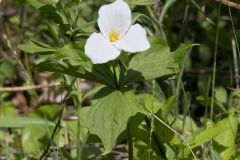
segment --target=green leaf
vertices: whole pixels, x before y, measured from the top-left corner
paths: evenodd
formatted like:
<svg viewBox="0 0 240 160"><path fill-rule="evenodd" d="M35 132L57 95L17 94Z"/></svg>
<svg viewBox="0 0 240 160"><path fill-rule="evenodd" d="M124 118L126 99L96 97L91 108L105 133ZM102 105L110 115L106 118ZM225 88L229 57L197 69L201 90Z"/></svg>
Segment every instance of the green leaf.
<svg viewBox="0 0 240 160"><path fill-rule="evenodd" d="M50 33L52 37L53 37L56 42L59 42L59 35L60 29L58 28L60 28L58 24L49 22L47 25Z"/></svg>
<svg viewBox="0 0 240 160"><path fill-rule="evenodd" d="M157 113L160 108L162 104L159 102L157 98L152 96L153 95L147 94L144 96L144 105L147 111L155 114L156 113Z"/></svg>
<svg viewBox="0 0 240 160"><path fill-rule="evenodd" d="M27 0L27 3L30 5L35 8L39 8L45 5L37 0Z"/></svg>
<svg viewBox="0 0 240 160"><path fill-rule="evenodd" d="M157 4L155 3L159 2L159 0L123 0L128 3L128 5L132 8L138 5L141 6L150 5ZM108 0L106 1L113 2L114 2L114 0Z"/></svg>
<svg viewBox="0 0 240 160"><path fill-rule="evenodd" d="M173 126L176 128L179 128L186 132L189 132L189 135L193 135L195 134L195 130L196 132L199 128L198 129L197 125L193 119L189 116L179 116L178 119L177 117Z"/></svg>
<svg viewBox="0 0 240 160"><path fill-rule="evenodd" d="M77 42L73 42L59 49L54 53L45 61L38 64L35 68L36 69L40 71L46 71L65 74L71 75L71 76L83 78L88 80L98 82L107 86L111 87L116 88L115 79L113 72L110 70L111 62L105 64L101 64L93 65L83 51L83 43Z"/></svg>
<svg viewBox="0 0 240 160"><path fill-rule="evenodd" d="M56 59L63 58L63 60L69 60L69 63L74 66L83 65L84 65L90 69L91 67L91 65L88 58L83 51L83 43L79 42L74 42L64 46L64 47L57 50L52 57L52 58Z"/></svg>
<svg viewBox="0 0 240 160"><path fill-rule="evenodd" d="M167 120L167 118L169 114L173 108L174 106L175 108L176 96L172 96L168 98L165 103L161 105L160 109L160 113L161 117L163 120Z"/></svg>
<svg viewBox="0 0 240 160"><path fill-rule="evenodd" d="M58 32L62 31L65 32L66 26L64 25L69 25L69 23L66 17L62 12L58 11L59 10L55 7L50 5L44 5L46 6L42 6L39 10L41 14L41 18L47 19L50 23L51 20L53 22L51 23L60 24L60 29L62 29Z"/></svg>
<svg viewBox="0 0 240 160"><path fill-rule="evenodd" d="M59 1L57 0L38 0L39 2L44 4L47 5L52 5L57 3Z"/></svg>
<svg viewBox="0 0 240 160"><path fill-rule="evenodd" d="M77 6L79 4L80 0L72 0L64 6L65 11L66 10L74 6Z"/></svg>
<svg viewBox="0 0 240 160"><path fill-rule="evenodd" d="M84 127L88 128L91 134L99 135L105 148L104 154L109 153L116 144L117 139L120 134L126 129L129 118L135 115L138 111L137 104L137 100L133 92L134 91L117 91L110 88L104 88L99 91L96 95L94 100L92 106L85 111L85 116L82 123Z"/></svg>
<svg viewBox="0 0 240 160"><path fill-rule="evenodd" d="M46 52L55 52L56 50L56 49L46 45L40 42L35 41L35 43L23 44L18 46L19 49L27 53L42 53L46 54Z"/></svg>
<svg viewBox="0 0 240 160"><path fill-rule="evenodd" d="M0 130L0 142L5 140L5 133L4 132Z"/></svg>
<svg viewBox="0 0 240 160"><path fill-rule="evenodd" d="M220 154L224 160L232 159L231 158L231 156L236 152L235 143L235 139L237 134L238 128L238 120L234 117L230 115L230 116L218 122L216 125L222 127L226 127L226 129L220 134L213 139L216 143L214 143L214 149L220 153ZM220 146L224 146L225 148L224 150L223 147Z"/></svg>
<svg viewBox="0 0 240 160"><path fill-rule="evenodd" d="M56 105L45 105L40 107L32 114L31 115L32 117L36 117L49 120L52 121L56 120L59 115L60 111L60 106Z"/></svg>
<svg viewBox="0 0 240 160"><path fill-rule="evenodd" d="M221 87L216 87L215 90L215 97L218 102L222 103L226 103L227 101L227 92L225 88Z"/></svg>
<svg viewBox="0 0 240 160"><path fill-rule="evenodd" d="M214 149L212 146L209 146L210 154L211 160L223 160L220 154L215 150Z"/></svg>
<svg viewBox="0 0 240 160"><path fill-rule="evenodd" d="M160 77L168 77L173 75L180 71L179 66L187 50L188 49L196 45L197 44L182 44L174 53L170 52L170 49L165 41L159 38L153 37L151 37L150 40L151 44L151 48L144 52L136 54L130 61L128 70L124 83L125 84L131 81L149 80L152 79Z"/></svg>
<svg viewBox="0 0 240 160"><path fill-rule="evenodd" d="M158 0L125 0L130 6L141 5L151 5L156 3L160 1Z"/></svg>
<svg viewBox="0 0 240 160"><path fill-rule="evenodd" d="M24 153L27 153L36 154L38 155L34 155L38 157L39 155L37 154L42 154L41 153L43 150L45 148L43 147L48 145L50 135L53 129L53 127L43 126L28 126L23 129L21 139L23 146Z"/></svg>
<svg viewBox="0 0 240 160"><path fill-rule="evenodd" d="M99 90L103 88L105 86L100 85L98 86L97 86L94 88L93 88L85 93L84 94L82 97L82 101L83 101L87 98L91 96L96 94Z"/></svg>
<svg viewBox="0 0 240 160"><path fill-rule="evenodd" d="M0 62L0 75L4 77L3 78L15 79L16 77L16 72L17 72L16 68L17 68L16 66L16 62L11 59L2 59L2 62Z"/></svg>
<svg viewBox="0 0 240 160"><path fill-rule="evenodd" d="M149 124L150 122L146 119L145 114L139 113L138 114L131 118L129 122L129 126L131 127L132 136L141 141L136 142L136 143L134 146L134 151L136 147L136 149L140 149L139 146L140 144L141 146L141 150L139 154L136 156L140 156L145 154L148 153L150 136L150 128ZM161 155L160 149L161 150L163 150L163 146L161 142L160 141L159 142L160 138L152 136L151 149L152 150ZM145 123L142 123L145 119L146 124L146 126L144 125ZM127 134L126 135L127 137Z"/></svg>
<svg viewBox="0 0 240 160"><path fill-rule="evenodd" d="M0 118L9 117L16 117L17 115L17 111L15 106L11 103L8 103L0 105Z"/></svg>
<svg viewBox="0 0 240 160"><path fill-rule="evenodd" d="M42 152L43 148L47 145L48 145L51 134L53 129L55 125L55 123L54 123L59 115L60 111L60 106L56 105L44 105L46 106L42 106L32 113L29 116L30 119L37 119L44 122L44 125L35 125L25 126L22 131L21 139L23 146L24 153L27 153L36 154L37 158ZM54 124L50 126L45 124L47 123L46 122L51 122L49 123Z"/></svg>
<svg viewBox="0 0 240 160"><path fill-rule="evenodd" d="M226 130L226 126L222 126L216 125L216 126L209 128L205 130L204 130L196 135L195 136L192 143L191 148L194 148L211 140L215 137L220 134Z"/></svg>
<svg viewBox="0 0 240 160"><path fill-rule="evenodd" d="M156 134L159 138L160 139L170 145L175 144L181 144L181 142L179 136L177 135L171 130L163 124L156 120L155 121L155 132Z"/></svg>
<svg viewBox="0 0 240 160"><path fill-rule="evenodd" d="M19 117L6 117L4 118L0 118L0 128L15 128L28 126L35 125L45 125L45 126L47 125L54 126L55 124L46 120L39 119L35 118Z"/></svg>

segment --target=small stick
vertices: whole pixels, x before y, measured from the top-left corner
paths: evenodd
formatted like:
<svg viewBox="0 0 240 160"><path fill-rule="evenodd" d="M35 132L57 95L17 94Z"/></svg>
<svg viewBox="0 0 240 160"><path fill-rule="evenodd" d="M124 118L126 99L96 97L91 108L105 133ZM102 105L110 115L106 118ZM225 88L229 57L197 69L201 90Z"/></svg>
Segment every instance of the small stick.
<svg viewBox="0 0 240 160"><path fill-rule="evenodd" d="M51 83L49 84L43 84L30 86L26 86L12 87L0 87L0 92L16 92L20 91L35 90L44 88L48 88L53 87L59 85L55 83Z"/></svg>

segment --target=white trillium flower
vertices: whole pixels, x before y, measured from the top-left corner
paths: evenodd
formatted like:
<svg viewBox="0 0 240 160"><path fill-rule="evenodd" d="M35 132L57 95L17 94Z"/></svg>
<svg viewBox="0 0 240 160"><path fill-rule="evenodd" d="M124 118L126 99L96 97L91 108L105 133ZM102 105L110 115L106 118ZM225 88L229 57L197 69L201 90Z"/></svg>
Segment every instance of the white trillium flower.
<svg viewBox="0 0 240 160"><path fill-rule="evenodd" d="M144 51L150 48L150 44L148 41L145 29L138 24L131 25L132 18L130 9L127 3L122 0L117 0L110 4L102 6L99 11L98 25L100 29L101 33L93 33L88 39L85 46L85 53L91 60L95 64L104 63L117 58L120 54L122 50L130 53L134 53Z"/></svg>

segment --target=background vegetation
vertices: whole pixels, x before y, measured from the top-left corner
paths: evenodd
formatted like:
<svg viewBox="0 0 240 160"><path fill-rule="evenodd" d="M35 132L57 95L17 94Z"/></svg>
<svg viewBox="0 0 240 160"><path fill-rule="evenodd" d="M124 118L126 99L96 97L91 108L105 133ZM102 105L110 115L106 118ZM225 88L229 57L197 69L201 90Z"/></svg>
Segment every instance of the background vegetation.
<svg viewBox="0 0 240 160"><path fill-rule="evenodd" d="M201 44L188 51L183 59L180 72L170 79L159 78L155 80L132 83L137 93L140 97L145 95L144 100L145 107L154 104L159 120L138 114L131 119L133 143L133 153L134 159L192 159L196 158L201 159L240 159L240 134L239 130L240 116L239 64L240 58L239 46L240 36L240 5L238 1L190 0L127 0L132 10L134 22L138 22L145 27L149 36L155 36L163 38L174 52L181 43L191 42ZM0 5L0 159L109 159L128 159L129 148L126 138L126 130L118 138L117 146L108 155L100 155L105 151L98 136L88 135L87 129L80 127L79 122L81 118L79 109L91 105L92 96L103 86L99 84L59 73L40 72L44 70L50 70L36 67L40 62L44 62L48 57L48 53L53 52L58 48L64 47L71 42L78 42L82 45L91 33L98 31L96 20L98 16L98 8L110 1L98 0L62 0L56 5L51 5L51 0L1 0ZM56 69L50 63L40 67ZM92 121L90 115L88 121ZM69 52L68 47L65 52Z"/></svg>

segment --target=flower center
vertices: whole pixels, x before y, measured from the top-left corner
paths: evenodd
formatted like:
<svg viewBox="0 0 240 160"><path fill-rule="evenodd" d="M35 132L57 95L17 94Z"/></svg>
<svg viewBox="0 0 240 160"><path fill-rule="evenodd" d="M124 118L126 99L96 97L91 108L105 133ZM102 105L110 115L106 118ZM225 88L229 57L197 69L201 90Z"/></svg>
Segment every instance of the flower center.
<svg viewBox="0 0 240 160"><path fill-rule="evenodd" d="M115 42L120 39L120 37L118 33L114 30L113 29L109 36L109 41L111 42Z"/></svg>

